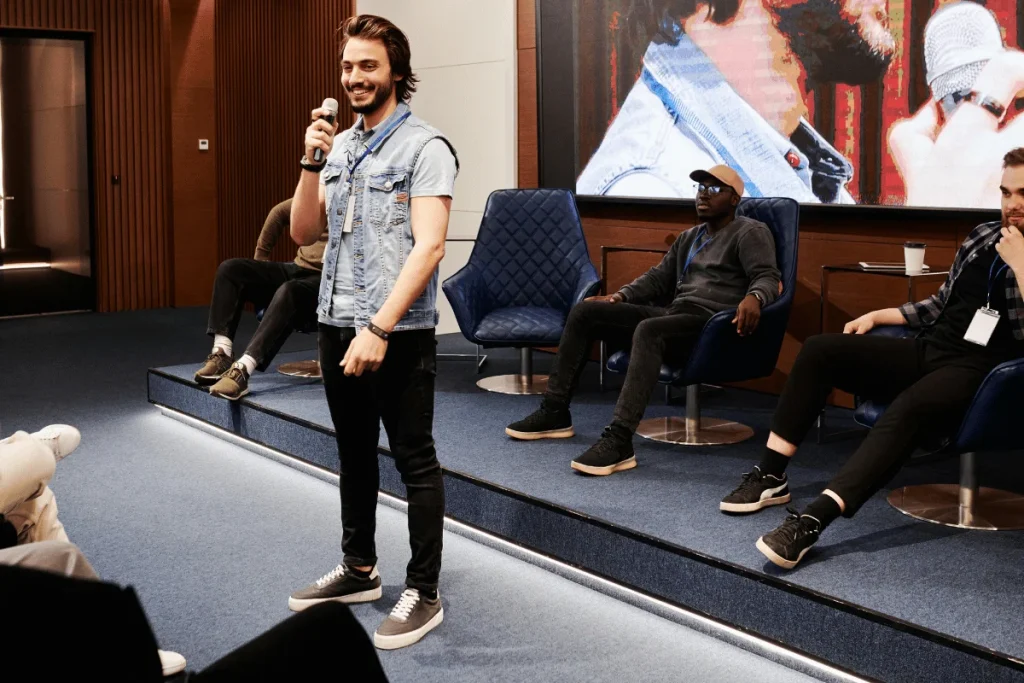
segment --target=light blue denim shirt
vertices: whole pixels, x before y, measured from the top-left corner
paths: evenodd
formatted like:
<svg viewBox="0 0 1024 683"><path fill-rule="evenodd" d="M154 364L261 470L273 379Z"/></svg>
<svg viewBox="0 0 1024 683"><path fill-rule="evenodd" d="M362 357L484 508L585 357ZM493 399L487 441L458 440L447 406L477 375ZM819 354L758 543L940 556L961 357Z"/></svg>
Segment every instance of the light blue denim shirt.
<svg viewBox="0 0 1024 683"><path fill-rule="evenodd" d="M348 130L337 137L320 178L325 190L329 237L325 253L317 312L320 322L339 327L365 327L387 299L414 243L410 219L411 198L421 196L452 196L458 165L455 149L441 133L413 115L406 103L401 103L391 115L372 130L364 132L362 117ZM436 268L427 287L395 327L395 331L436 327L438 316L436 303L438 274ZM351 232L343 232L350 194L353 204ZM365 150L372 150L353 170L353 166Z"/></svg>
<svg viewBox="0 0 1024 683"><path fill-rule="evenodd" d="M729 84L708 57L685 34L679 33L677 42L670 44L651 43L645 55L641 75L577 182L577 193L594 195L695 197L695 185L688 175L694 170L724 163L737 171L744 181L746 197L792 197L802 202L855 203L845 186L853 177L853 166L803 119L789 140L770 126Z"/></svg>

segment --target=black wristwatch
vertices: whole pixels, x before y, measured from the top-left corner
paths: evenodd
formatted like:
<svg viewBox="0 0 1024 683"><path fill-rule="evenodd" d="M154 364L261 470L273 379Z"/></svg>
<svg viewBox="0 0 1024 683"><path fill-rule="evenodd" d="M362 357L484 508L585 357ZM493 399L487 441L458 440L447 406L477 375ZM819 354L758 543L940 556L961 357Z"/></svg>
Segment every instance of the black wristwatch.
<svg viewBox="0 0 1024 683"><path fill-rule="evenodd" d="M383 340L388 342L390 334L372 322L368 322L367 328L369 331Z"/></svg>
<svg viewBox="0 0 1024 683"><path fill-rule="evenodd" d="M300 158L300 165L303 170L319 174L326 165L326 160L318 165L309 161L305 154Z"/></svg>

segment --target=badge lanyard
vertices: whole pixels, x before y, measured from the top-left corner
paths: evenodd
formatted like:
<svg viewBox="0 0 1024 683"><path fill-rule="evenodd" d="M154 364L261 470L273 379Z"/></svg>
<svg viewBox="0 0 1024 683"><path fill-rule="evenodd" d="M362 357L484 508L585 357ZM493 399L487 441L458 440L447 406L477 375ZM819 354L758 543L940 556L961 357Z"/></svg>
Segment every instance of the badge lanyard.
<svg viewBox="0 0 1024 683"><path fill-rule="evenodd" d="M365 158L374 151L386 140L390 133L405 121L412 113L407 111L401 116L390 124L377 138L372 145L366 147L362 153L348 168L348 182L352 182L352 177L355 171Z"/></svg>
<svg viewBox="0 0 1024 683"><path fill-rule="evenodd" d="M694 242L691 246L680 277L681 278L685 275L694 258L714 239L710 237L706 240L698 245L698 243L702 236L706 235L706 229L703 227L699 229Z"/></svg>
<svg viewBox="0 0 1024 683"><path fill-rule="evenodd" d="M991 293L994 284L1009 266L1005 262L999 269L998 271L995 271L995 267L998 262L1002 260L1000 256L997 255L990 266L989 281L985 308L991 311L990 307Z"/></svg>

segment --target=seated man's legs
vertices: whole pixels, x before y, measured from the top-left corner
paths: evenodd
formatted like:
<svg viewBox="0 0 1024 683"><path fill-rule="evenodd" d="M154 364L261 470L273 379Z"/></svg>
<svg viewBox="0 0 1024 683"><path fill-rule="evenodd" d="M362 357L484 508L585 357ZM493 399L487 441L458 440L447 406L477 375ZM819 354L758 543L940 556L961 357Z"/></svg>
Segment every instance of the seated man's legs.
<svg viewBox="0 0 1024 683"><path fill-rule="evenodd" d="M637 326L633 336L629 367L615 407L613 420L597 443L572 462L572 469L594 475L604 475L635 467L636 462L632 444L632 438L644 413L658 379L661 367L667 355L680 364L686 363L711 313L696 306L686 306L677 313L644 320Z"/></svg>
<svg viewBox="0 0 1024 683"><path fill-rule="evenodd" d="M785 471L792 457L823 409L833 388L865 397L888 401L922 377L925 371L920 343L916 340L890 337L838 334L824 334L808 338L795 362L779 400L772 423L772 429L761 462L745 475L739 486L719 503L721 511L731 513L751 513L769 506L787 503L790 497Z"/></svg>
<svg viewBox="0 0 1024 683"><path fill-rule="evenodd" d="M574 434L568 407L594 342L600 339L622 347L628 346L638 325L645 320L666 314L664 309L630 304L583 301L572 309L567 320L548 382L548 386L540 409L526 418L507 426L506 433L516 439L530 440L546 438L568 438Z"/></svg>
<svg viewBox="0 0 1024 683"><path fill-rule="evenodd" d="M211 354L195 376L195 381L202 385L211 385L230 367L233 357L233 342L245 303L252 303L257 309L266 306L274 296L279 287L289 280L289 267L297 268L294 264L259 261L252 259L235 258L227 260L220 264L216 275L210 309L207 334L214 337L214 346Z"/></svg>
<svg viewBox="0 0 1024 683"><path fill-rule="evenodd" d="M77 546L67 541L50 540L23 544L0 550L0 564L50 572L73 578L97 580L98 575Z"/></svg>

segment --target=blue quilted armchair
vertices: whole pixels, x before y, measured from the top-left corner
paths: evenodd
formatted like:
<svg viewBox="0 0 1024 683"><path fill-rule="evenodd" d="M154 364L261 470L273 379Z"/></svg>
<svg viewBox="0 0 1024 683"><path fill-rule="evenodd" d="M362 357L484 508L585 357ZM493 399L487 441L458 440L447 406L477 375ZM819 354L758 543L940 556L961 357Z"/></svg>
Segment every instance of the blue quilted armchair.
<svg viewBox="0 0 1024 683"><path fill-rule="evenodd" d="M669 386L686 387L686 418L656 418L642 421L636 433L647 438L682 445L700 445L737 443L753 436L753 429L733 421L702 418L700 412L700 384L705 383L723 383L750 380L770 375L774 370L784 337L795 292L799 229L799 203L789 198L751 198L742 200L737 209L737 215L750 217L766 224L773 232L783 287L781 296L763 309L757 330L752 335L740 337L731 321L735 314L735 309L719 312L709 319L685 367L662 366L659 381ZM628 369L629 351L621 351L609 357L607 365L609 371L623 373Z"/></svg>
<svg viewBox="0 0 1024 683"><path fill-rule="evenodd" d="M1024 496L1006 491L989 488L978 488L977 453L989 451L1018 450L1023 446L1019 429L1019 407L1024 400L1024 358L1001 364L992 370L979 387L951 445L960 456L960 484L934 484L909 486L893 490L888 497L889 503L902 512L916 518L954 527L991 530L1024 528ZM873 427L885 410L887 405L858 399L854 419L860 426ZM905 326L887 326L874 329L869 333L900 337L914 336L914 332Z"/></svg>
<svg viewBox="0 0 1024 683"><path fill-rule="evenodd" d="M443 283L442 288L453 309L461 331L468 340L485 348L512 347L521 350L520 374L485 378L477 383L482 388L503 393L526 394L544 393L547 377L532 374L532 348L558 345L570 309L585 298L597 293L600 285L598 274L590 260L573 194L567 189L510 189L495 191L489 196L474 247L467 265Z"/></svg>

